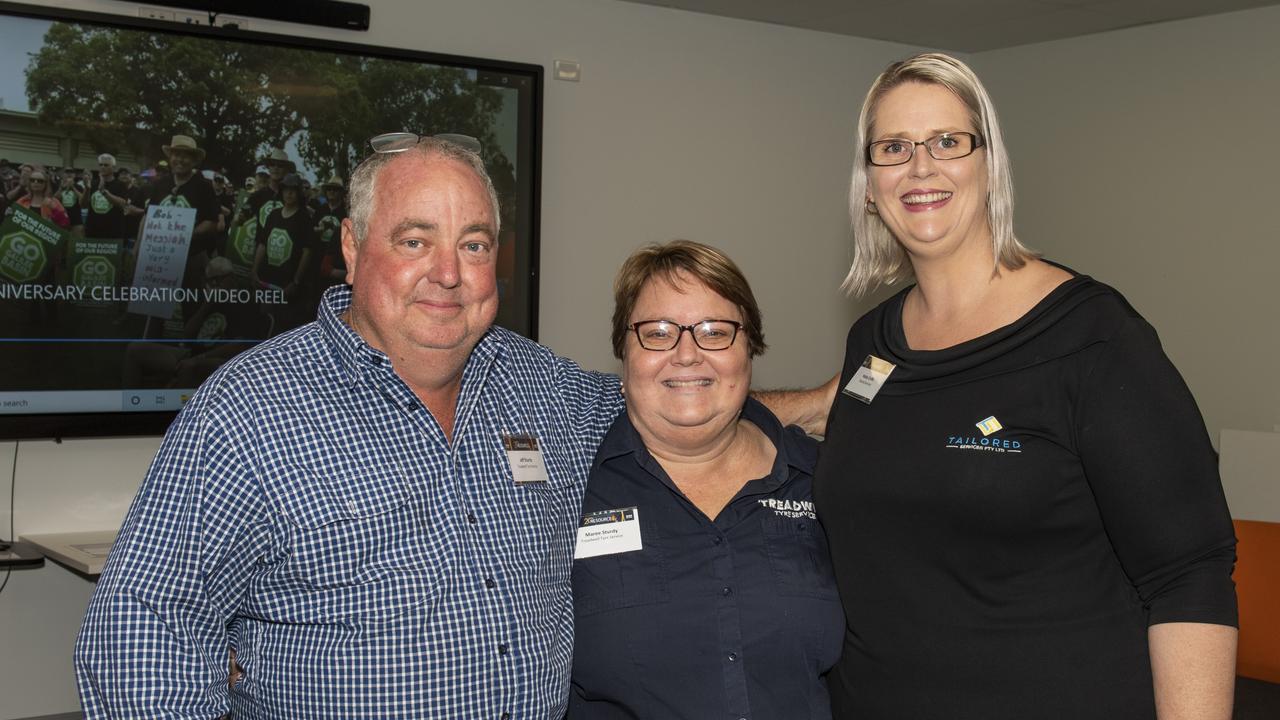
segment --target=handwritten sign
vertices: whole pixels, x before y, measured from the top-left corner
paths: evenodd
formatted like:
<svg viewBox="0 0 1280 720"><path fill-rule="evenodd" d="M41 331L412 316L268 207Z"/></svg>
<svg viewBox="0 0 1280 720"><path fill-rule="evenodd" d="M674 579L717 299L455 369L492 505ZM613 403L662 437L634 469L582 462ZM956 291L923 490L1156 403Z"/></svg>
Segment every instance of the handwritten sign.
<svg viewBox="0 0 1280 720"><path fill-rule="evenodd" d="M134 288L175 290L181 287L195 223L196 208L152 205L148 207L138 248L133 283ZM135 293L127 308L129 312L168 320L173 315L174 301L145 299L161 293Z"/></svg>

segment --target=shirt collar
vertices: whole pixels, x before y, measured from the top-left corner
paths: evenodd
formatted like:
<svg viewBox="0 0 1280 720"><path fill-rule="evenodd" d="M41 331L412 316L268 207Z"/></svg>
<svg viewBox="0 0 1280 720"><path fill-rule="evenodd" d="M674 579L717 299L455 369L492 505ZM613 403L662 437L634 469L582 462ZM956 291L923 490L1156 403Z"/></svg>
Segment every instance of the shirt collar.
<svg viewBox="0 0 1280 720"><path fill-rule="evenodd" d="M793 475L792 468L811 475L816 464L816 450L812 447L794 442L790 435L800 431L796 428L784 428L770 410L749 395L739 417L755 424L775 446L777 453L772 470L764 482L771 489L785 484ZM595 463L600 465L612 459L626 455L634 455L637 463L651 471L650 464L657 466L628 415L625 411L609 430L600 446Z"/></svg>

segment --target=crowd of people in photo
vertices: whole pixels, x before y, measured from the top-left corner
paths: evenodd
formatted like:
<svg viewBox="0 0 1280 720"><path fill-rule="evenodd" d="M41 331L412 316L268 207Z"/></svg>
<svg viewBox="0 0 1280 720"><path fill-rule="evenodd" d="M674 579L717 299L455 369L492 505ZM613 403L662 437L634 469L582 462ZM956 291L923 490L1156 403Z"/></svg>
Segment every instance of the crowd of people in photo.
<svg viewBox="0 0 1280 720"><path fill-rule="evenodd" d="M108 152L97 156L97 168L57 167L0 159L0 180L4 216L21 206L37 213L62 231L64 237L36 277L14 278L0 274L0 282L98 288L99 292L19 303L1 318L11 336L120 337L128 346L99 352L125 352L123 387L194 387L224 360L255 342L312 320L321 292L345 278L339 230L346 213L344 180L335 175L316 185L301 176L285 151L275 147L259 158L255 173L236 182L227 169L205 166L206 152L193 137L178 134L162 147L164 158L137 173ZM130 311L127 295L106 288L127 288L144 281L139 263L145 252L145 221L150 206L170 206L195 209L180 285L186 291L165 318ZM92 257L103 272L82 272L85 257Z"/></svg>

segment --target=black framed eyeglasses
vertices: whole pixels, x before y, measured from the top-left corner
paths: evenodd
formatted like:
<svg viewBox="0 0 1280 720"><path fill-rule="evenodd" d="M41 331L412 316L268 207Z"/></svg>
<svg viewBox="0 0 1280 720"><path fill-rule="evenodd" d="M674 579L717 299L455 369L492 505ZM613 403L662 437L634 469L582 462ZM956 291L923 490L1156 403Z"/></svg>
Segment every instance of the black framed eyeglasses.
<svg viewBox="0 0 1280 720"><path fill-rule="evenodd" d="M685 331L688 331L696 345L701 349L707 351L715 351L724 350L732 346L742 324L736 321L708 319L692 325L683 325L667 320L653 320L636 322L630 325L629 329L633 330L641 347L653 351L670 351L677 347Z"/></svg>
<svg viewBox="0 0 1280 720"><path fill-rule="evenodd" d="M378 135L367 140L373 152L382 154L403 152L410 149L426 138L432 137L452 143L476 154L481 154L481 143L475 138L468 135L452 133L443 133L432 135L424 135L408 132L392 132Z"/></svg>
<svg viewBox="0 0 1280 720"><path fill-rule="evenodd" d="M868 162L875 166L891 166L903 164L912 161L917 146L924 146L931 157L936 160L953 160L968 156L985 145L984 139L979 135L967 132L948 132L931 137L923 141L916 141L900 138L892 138L871 142L866 149Z"/></svg>

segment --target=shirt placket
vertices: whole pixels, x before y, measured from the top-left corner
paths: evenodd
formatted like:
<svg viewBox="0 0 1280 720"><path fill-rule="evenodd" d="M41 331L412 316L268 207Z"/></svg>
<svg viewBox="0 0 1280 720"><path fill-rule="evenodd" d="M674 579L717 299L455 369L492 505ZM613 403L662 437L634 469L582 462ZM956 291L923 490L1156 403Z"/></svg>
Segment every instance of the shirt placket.
<svg viewBox="0 0 1280 720"><path fill-rule="evenodd" d="M711 523L713 550L712 566L714 579L719 586L716 596L716 618L719 641L720 658L725 694L727 716L737 718L749 718L749 706L741 616L737 598L737 582L733 546L728 530L716 522Z"/></svg>
<svg viewBox="0 0 1280 720"><path fill-rule="evenodd" d="M471 588L469 595L477 600L480 618L479 635L490 660L485 666L491 676L489 704L479 716L508 720L513 717L514 697L521 693L515 653L519 630L509 622L514 613L503 570L503 548L512 540L502 535L495 520L493 479L487 475L493 470L488 445L492 440L486 433L488 428L496 427L497 418L482 398L480 389L486 381L483 377L468 378L459 401L453 446L450 453L451 487L463 518L466 560L463 564L464 572L474 573L464 580ZM465 457L468 453L480 459L469 462Z"/></svg>

